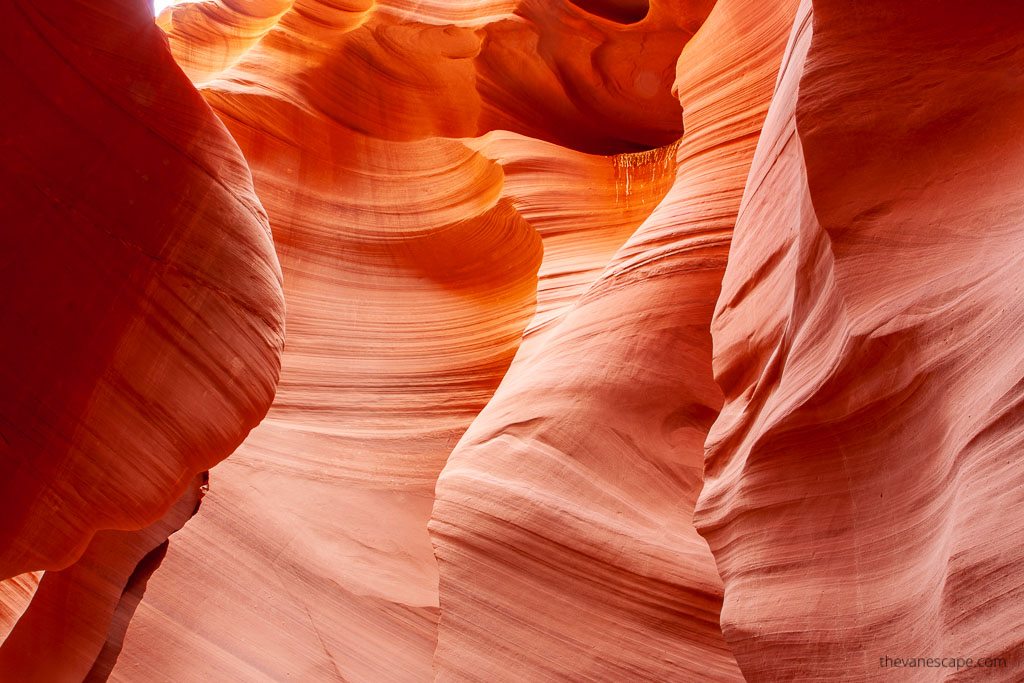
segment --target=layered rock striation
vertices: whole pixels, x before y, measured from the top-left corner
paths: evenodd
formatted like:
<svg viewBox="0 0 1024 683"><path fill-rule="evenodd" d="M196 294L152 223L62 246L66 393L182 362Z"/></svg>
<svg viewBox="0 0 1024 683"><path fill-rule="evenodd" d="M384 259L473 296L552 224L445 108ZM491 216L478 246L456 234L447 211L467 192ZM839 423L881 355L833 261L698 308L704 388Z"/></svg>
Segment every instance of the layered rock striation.
<svg viewBox="0 0 1024 683"><path fill-rule="evenodd" d="M919 668L898 672L907 680L1017 680L1024 623L1014 606L1021 595L1020 514L1024 481L1016 456L1021 442L1019 321L1022 314L1017 281L1022 198L1016 184L1022 149L1012 140L1021 89L1020 8L1007 4L981 11L962 3L859 3L855 11L837 1L803 2L752 171L714 321L715 377L725 394L725 406L709 437L704 489L697 507L697 528L708 540L725 584L722 629L745 675L752 680L875 680L891 674L883 658L1003 659L1000 668Z"/></svg>
<svg viewBox="0 0 1024 683"><path fill-rule="evenodd" d="M433 667L437 680L513 679L554 680L576 677L600 680L740 680L740 673L717 625L722 591L712 557L690 520L700 488L704 437L722 402L711 375L710 320L727 256L730 234L795 9L794 2L758 7L748 3L721 2L681 54L675 87L684 110L687 133L677 147L659 152L674 155L672 185L664 199L541 340L524 345L497 392L452 453L438 482L431 530L440 569L440 633Z"/></svg>
<svg viewBox="0 0 1024 683"><path fill-rule="evenodd" d="M21 617L0 649L5 680L80 680L108 634L104 622L83 630L71 622L102 618L88 603L102 593L116 601L137 560L133 543L149 543L134 532L166 520L197 474L229 455L267 412L278 380L284 317L280 270L265 213L253 191L250 173L232 137L174 63L145 5L129 2L9 3L0 8L1 167L0 202L4 207L0 307L5 329L0 338L0 457L0 573L5 611ZM82 638L80 666L45 644ZM24 603L28 585L38 584L31 606ZM110 576L83 577L101 570Z"/></svg>
<svg viewBox="0 0 1024 683"><path fill-rule="evenodd" d="M1024 201L1017 189L1022 10L1009 3L802 0L197 0L171 5L156 18L137 0L11 1L0 8L0 166L3 225L0 354L0 679L24 681L535 681L1018 680L1022 664L1021 467L1018 235ZM990 661L893 669L886 658Z"/></svg>

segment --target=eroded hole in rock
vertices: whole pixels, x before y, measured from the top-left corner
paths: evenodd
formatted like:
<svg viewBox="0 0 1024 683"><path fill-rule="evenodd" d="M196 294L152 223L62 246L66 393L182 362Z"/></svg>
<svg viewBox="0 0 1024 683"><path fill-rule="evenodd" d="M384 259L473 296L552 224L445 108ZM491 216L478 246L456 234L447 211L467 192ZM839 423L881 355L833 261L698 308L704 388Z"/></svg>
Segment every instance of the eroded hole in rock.
<svg viewBox="0 0 1024 683"><path fill-rule="evenodd" d="M576 6L592 14L618 23L627 24L637 23L646 17L650 8L649 0L569 0Z"/></svg>

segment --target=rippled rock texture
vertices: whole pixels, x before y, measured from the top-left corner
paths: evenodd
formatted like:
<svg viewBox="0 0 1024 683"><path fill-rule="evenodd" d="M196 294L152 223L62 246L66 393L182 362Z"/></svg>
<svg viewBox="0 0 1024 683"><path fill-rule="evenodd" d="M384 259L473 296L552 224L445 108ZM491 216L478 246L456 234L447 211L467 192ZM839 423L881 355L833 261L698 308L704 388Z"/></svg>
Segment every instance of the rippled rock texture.
<svg viewBox="0 0 1024 683"><path fill-rule="evenodd" d="M1017 458L1024 435L1019 242L1024 225L1018 109L1024 108L1024 11L1011 2L768 0L188 0L153 15L143 0L11 1L0 7L3 236L0 426L0 681L538 681L1019 680L1024 668L1024 470ZM1001 658L992 668L928 666L895 670L884 658Z"/></svg>
<svg viewBox="0 0 1024 683"><path fill-rule="evenodd" d="M714 321L715 373L726 403L709 436L704 488L697 506L697 529L707 538L726 586L722 628L745 675L755 680L822 679L873 680L890 671L880 668L879 657L1000 657L1006 668L961 670L956 680L1020 680L1024 663L1024 614L1016 607L1024 597L1024 469L1019 457L1024 439L1021 282L1024 195L1018 181L1024 154L1016 129L1024 97L1024 53L1019 49L1024 8L1007 3L981 10L966 3L859 3L854 12L845 3L817 0L802 7L750 177ZM897 672L901 680L937 680L956 671L927 668Z"/></svg>

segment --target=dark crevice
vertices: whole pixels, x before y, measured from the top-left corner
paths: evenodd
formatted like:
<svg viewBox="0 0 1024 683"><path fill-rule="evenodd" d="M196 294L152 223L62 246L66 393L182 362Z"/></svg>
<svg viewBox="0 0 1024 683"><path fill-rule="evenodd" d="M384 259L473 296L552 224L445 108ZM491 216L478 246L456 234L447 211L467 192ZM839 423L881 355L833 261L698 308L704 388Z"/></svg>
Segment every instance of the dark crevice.
<svg viewBox="0 0 1024 683"><path fill-rule="evenodd" d="M650 7L648 0L570 0L571 3L591 14L621 24L632 24L643 20L648 14Z"/></svg>
<svg viewBox="0 0 1024 683"><path fill-rule="evenodd" d="M106 640L92 667L82 683L106 683L116 664L123 647L128 628L144 596L149 580L162 563L168 551L170 540L174 533L184 526L184 522L181 527L171 532L168 538L144 556L136 566L126 583L112 617ZM203 497L209 488L209 470L196 475L200 482L196 503L189 517L190 520L200 509Z"/></svg>
<svg viewBox="0 0 1024 683"><path fill-rule="evenodd" d="M169 542L165 540L142 559L129 578L113 616L107 639L92 668L82 683L105 683L112 671L123 646L128 627L145 592L149 579L162 562L168 550Z"/></svg>

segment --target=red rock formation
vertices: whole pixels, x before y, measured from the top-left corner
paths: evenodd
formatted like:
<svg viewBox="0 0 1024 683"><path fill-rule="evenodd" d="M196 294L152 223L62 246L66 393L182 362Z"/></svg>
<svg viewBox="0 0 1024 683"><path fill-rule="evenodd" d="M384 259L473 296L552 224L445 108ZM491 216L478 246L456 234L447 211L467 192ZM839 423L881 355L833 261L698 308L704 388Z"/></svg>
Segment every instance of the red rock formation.
<svg viewBox="0 0 1024 683"><path fill-rule="evenodd" d="M657 154L637 168L517 137L461 142L436 136L472 134L488 126L487 96L475 94L488 68L503 68L511 86L541 107L555 105L567 111L602 105L577 103L564 92L548 103L556 72L581 59L591 69L613 82L589 95L617 101L592 117L597 128L565 127L584 146L638 144L609 137L607 130L650 138L660 126L679 134L679 105L661 91L643 97L664 102L647 113L604 91L637 87L621 63L586 57L603 43L636 44L641 30L669 74L685 33L649 25L626 29L596 21L597 42L586 50L557 51L540 60L545 79L521 82L508 64L523 55L521 38L486 42L478 32L523 27L571 39L565 23L548 17L542 27L508 16L477 18L477 33L399 8L378 8L353 22L351 13L312 23L308 12L329 12L322 4L302 3L285 13L258 44L233 47L213 60L194 53L227 13L213 7L170 14L171 45L242 146L272 222L285 277L289 336L275 408L232 459L213 472L213 485L201 515L177 536L130 624L112 679L159 673L186 680L214 673L226 679L279 679L297 670L314 679L408 680L429 676L436 639L436 565L426 530L436 477L455 442L489 398L511 359L534 308L540 239L561 241L544 274L562 294L585 285L666 191L672 162ZM576 199L554 213L542 202L552 177L572 179ZM582 216L592 232L573 226L580 239L573 244L558 225ZM246 624L245 634L210 630L211 613L217 623ZM213 78L203 70L217 59L235 65ZM661 22L696 21L660 9ZM601 211L594 211L594 179L600 180ZM503 50L497 57L477 53L484 43ZM582 18L577 8L565 7L559 12ZM645 175L629 187L633 169ZM181 605L184 590L196 599Z"/></svg>
<svg viewBox="0 0 1024 683"><path fill-rule="evenodd" d="M499 163L504 173L502 192L542 238L544 253L538 275L536 308L530 323L524 332L518 354L520 360L586 291L618 250L661 201L675 179L676 146L639 153L604 156L587 155L552 144L501 131L466 143Z"/></svg>
<svg viewBox="0 0 1024 683"><path fill-rule="evenodd" d="M0 668L6 680L53 682L76 682L85 679L106 642L113 617L129 579L145 556L167 540L169 535L180 528L196 509L205 475L199 475L163 518L142 530L130 531L104 530L94 536L85 553L68 569L44 574L29 605L0 647Z"/></svg>
<svg viewBox="0 0 1024 683"><path fill-rule="evenodd" d="M436 569L426 532L435 478L457 437L488 398L510 359L532 306L540 247L536 234L500 195L501 169L457 142L391 143L365 138L321 122L315 139L337 141L332 148L302 148L255 131L234 130L248 153L263 200L275 222L275 235L285 275L289 338L275 407L230 461L213 471L211 491L199 520L177 535L163 566L150 583L115 672L164 671L183 681L202 676L216 659L218 677L233 680L281 679L296 670L317 681L338 676L369 681L421 677L429 672L436 616ZM246 624L245 639L229 629L209 642L209 614L233 624ZM213 645L234 655L228 662L214 655L181 657L181 652L203 652ZM147 629L164 629L162 654L154 656ZM318 122L306 118L296 132L317 130ZM178 597L186 589L197 602L182 606ZM152 623L158 613L174 615ZM281 177L280 168L298 171Z"/></svg>
<svg viewBox="0 0 1024 683"><path fill-rule="evenodd" d="M170 47L176 61L194 82L199 83L231 66L272 29L293 4L295 0L252 0L244 2L231 2L188 2L169 6L157 17L157 23L167 34Z"/></svg>
<svg viewBox="0 0 1024 683"><path fill-rule="evenodd" d="M0 582L0 642L6 639L8 635L29 605L39 585L43 572L31 572L12 577Z"/></svg>
<svg viewBox="0 0 1024 683"><path fill-rule="evenodd" d="M0 653L0 679L24 681L81 680L107 635L106 617L120 595L121 585L145 550L152 530L197 473L228 455L264 415L274 393L283 338L283 308L279 268L264 213L253 192L250 175L231 137L173 62L144 4L112 1L61 3L8 2L0 6L0 122L0 200L5 248L0 259L0 315L5 323L0 345L0 577L23 576L5 582L5 641Z"/></svg>
<svg viewBox="0 0 1024 683"><path fill-rule="evenodd" d="M633 151L672 143L682 131L680 107L669 91L679 51L710 11L713 0L655 1L641 22L625 24L594 16L581 4L535 0L492 0L488 2L371 2L329 3L318 0L266 0L242 5L235 0L206 0L167 8L159 21L168 30L172 52L196 83L207 83L206 94L226 90L266 96L265 106L285 101L310 114L316 112L355 131L389 140L414 140L430 136L475 137L493 130L510 130L589 152ZM264 112L260 118L265 127L287 114Z"/></svg>
<svg viewBox="0 0 1024 683"><path fill-rule="evenodd" d="M1023 151L1016 142L1024 91L1024 56L1019 48L1024 8L1008 2L980 7L958 2L846 3L818 0L803 6L755 162L714 322L715 375L727 398L710 438L705 482L695 520L708 540L725 583L724 633L747 680L939 680L1020 680L1024 631L1022 600L1024 476L1016 458L1021 449L1022 347L1017 331L1024 317L1019 289ZM998 669L882 668L885 658L1004 657L1008 666Z"/></svg>
<svg viewBox="0 0 1024 683"><path fill-rule="evenodd" d="M589 217L598 229L552 254L575 248L577 255L614 251L666 190L663 159L651 165L658 178L649 183L647 166L641 165L628 202L621 158L592 157L516 137L473 143L508 168L504 186L502 168L458 142L390 143L357 136L335 126L308 120L289 137L276 143L256 129L234 131L248 152L263 199L272 217L287 284L289 340L276 407L235 456L216 470L203 513L178 536L138 611L115 672L170 671L185 679L199 675L217 656L203 623L212 613L232 623L248 623L245 642L230 632L215 644L236 654L218 673L225 677L280 677L297 668L316 676L397 677L429 674L436 636L436 566L426 532L435 478L452 446L495 388L532 313L540 244L524 217L536 222L546 239L558 240L595 197L588 184L599 179L607 211ZM552 174L577 181L576 205L552 207ZM323 132L313 138L337 141L326 159L320 149L299 150L298 137L315 125ZM552 291L571 290L578 273L562 274L555 259L551 267ZM215 541L247 526L251 529L231 544ZM261 591L254 607L248 586L275 586ZM280 178L280 169L304 169L292 180ZM180 605L179 594L201 595L195 603ZM323 216L321 225L308 225L309 215ZM236 122L244 113L234 110L225 120ZM180 652L205 652L207 656L181 657ZM223 581L224 567L232 567L229 584ZM156 639L164 643L158 656L152 652ZM423 415L423 401L438 407ZM329 201L330 211L311 211ZM560 201L572 195L561 185ZM159 613L173 619L154 623Z"/></svg>
<svg viewBox="0 0 1024 683"><path fill-rule="evenodd" d="M9 324L0 341L0 434L0 458L6 475L0 484L0 576L69 566L99 528L137 529L159 519L196 473L227 455L262 417L273 394L282 339L280 276L266 222L235 144L161 48L161 36L140 4L114 1L56 6L45 3L11 2L0 8L4 137L0 149L6 182L0 184L6 215L0 310Z"/></svg>

